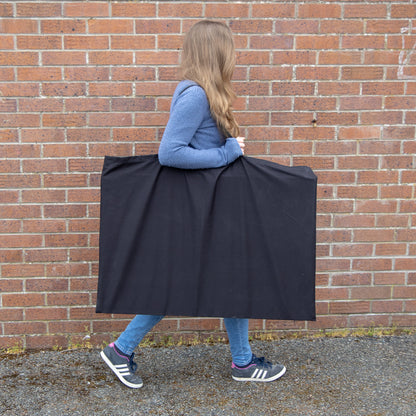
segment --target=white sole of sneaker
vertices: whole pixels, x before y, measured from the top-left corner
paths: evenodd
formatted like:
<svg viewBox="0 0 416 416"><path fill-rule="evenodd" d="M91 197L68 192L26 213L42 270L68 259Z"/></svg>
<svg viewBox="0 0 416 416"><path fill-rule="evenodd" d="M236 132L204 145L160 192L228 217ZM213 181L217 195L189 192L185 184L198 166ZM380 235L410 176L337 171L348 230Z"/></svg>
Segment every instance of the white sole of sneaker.
<svg viewBox="0 0 416 416"><path fill-rule="evenodd" d="M124 378L118 371L104 353L104 351L101 351L100 355L101 357L110 368L123 384L130 388L141 388L143 385L143 383L139 384L133 384L124 379Z"/></svg>
<svg viewBox="0 0 416 416"><path fill-rule="evenodd" d="M283 369L277 374L272 377L266 379L256 378L240 378L233 376L232 377L233 379L237 381L264 382L270 382L276 380L284 375L286 371L286 369L284 366Z"/></svg>

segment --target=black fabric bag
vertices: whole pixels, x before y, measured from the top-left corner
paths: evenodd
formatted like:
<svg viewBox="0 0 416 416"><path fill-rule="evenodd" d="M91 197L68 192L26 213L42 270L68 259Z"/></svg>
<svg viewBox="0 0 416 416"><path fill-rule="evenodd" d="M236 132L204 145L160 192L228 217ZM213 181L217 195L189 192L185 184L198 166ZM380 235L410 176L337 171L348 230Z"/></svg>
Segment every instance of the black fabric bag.
<svg viewBox="0 0 416 416"><path fill-rule="evenodd" d="M106 157L103 168L101 194L100 255L97 312L111 313L282 319L287 320L315 320L315 279L316 177L309 167L289 167L250 157L241 157L231 164L222 168L187 170L161 166L156 155L128 157Z"/></svg>

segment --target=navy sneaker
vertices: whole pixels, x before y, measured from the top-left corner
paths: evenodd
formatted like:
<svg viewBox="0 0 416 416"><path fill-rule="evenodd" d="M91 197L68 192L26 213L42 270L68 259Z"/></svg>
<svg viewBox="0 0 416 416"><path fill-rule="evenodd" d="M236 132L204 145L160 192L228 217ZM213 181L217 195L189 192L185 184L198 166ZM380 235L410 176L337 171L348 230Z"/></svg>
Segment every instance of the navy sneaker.
<svg viewBox="0 0 416 416"><path fill-rule="evenodd" d="M258 358L253 354L252 360L247 366L243 367L239 367L233 363L232 366L232 379L239 381L247 381L268 382L273 381L279 378L285 374L286 369L283 365L279 364L274 365L270 362L266 361L264 357Z"/></svg>
<svg viewBox="0 0 416 416"><path fill-rule="evenodd" d="M142 380L138 375L134 375L137 368L137 364L133 361L134 353L129 357L125 355L118 351L113 343L110 343L100 354L102 358L123 384L131 388L139 388L143 386Z"/></svg>

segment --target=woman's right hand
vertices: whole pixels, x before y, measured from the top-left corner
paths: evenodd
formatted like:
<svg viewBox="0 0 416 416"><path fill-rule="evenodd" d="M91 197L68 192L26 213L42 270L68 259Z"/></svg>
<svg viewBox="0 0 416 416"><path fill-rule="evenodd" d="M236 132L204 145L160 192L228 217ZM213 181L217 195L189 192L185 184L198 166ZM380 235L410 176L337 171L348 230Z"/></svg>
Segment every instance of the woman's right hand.
<svg viewBox="0 0 416 416"><path fill-rule="evenodd" d="M236 139L242 151L242 152L244 156L244 152L245 142L244 144L245 138L243 137L237 137Z"/></svg>

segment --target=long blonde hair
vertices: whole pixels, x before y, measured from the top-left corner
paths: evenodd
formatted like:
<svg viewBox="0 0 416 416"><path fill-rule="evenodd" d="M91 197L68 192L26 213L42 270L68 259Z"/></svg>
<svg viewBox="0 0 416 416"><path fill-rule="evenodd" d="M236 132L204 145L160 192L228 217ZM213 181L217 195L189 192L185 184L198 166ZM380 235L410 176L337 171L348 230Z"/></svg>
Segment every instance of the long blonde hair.
<svg viewBox="0 0 416 416"><path fill-rule="evenodd" d="M231 31L228 26L220 22L209 20L203 20L193 25L185 37L180 68L183 79L191 80L197 83L205 90L210 106L211 114L215 120L218 127L225 137L237 137L240 131L231 108L232 103L236 96L231 85L231 79L235 65L235 50Z"/></svg>

